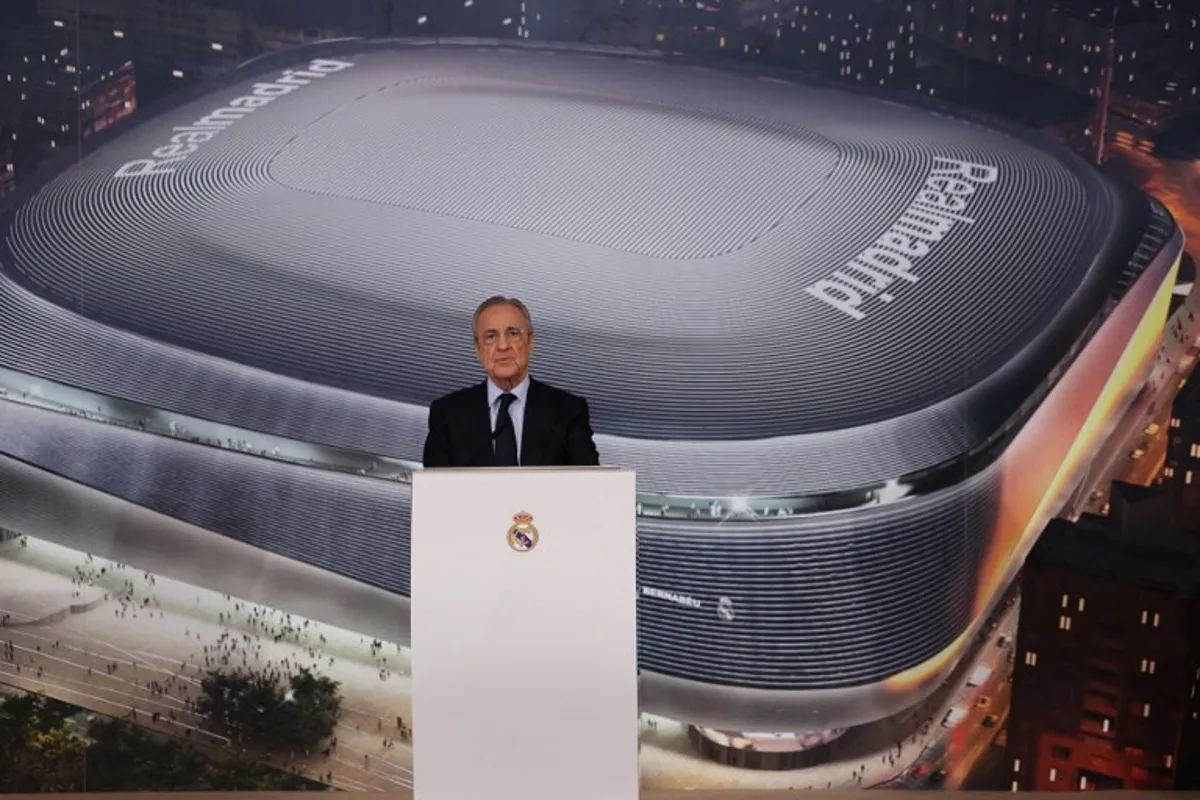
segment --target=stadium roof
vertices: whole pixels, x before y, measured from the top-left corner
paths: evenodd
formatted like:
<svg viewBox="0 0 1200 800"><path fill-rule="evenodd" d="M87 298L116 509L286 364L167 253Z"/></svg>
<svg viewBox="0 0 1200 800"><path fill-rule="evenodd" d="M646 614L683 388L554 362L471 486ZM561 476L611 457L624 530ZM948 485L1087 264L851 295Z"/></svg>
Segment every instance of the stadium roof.
<svg viewBox="0 0 1200 800"><path fill-rule="evenodd" d="M470 343L470 316L477 301L496 292L519 296L532 308L538 335L535 375L589 397L604 460L636 466L644 489L741 494L824 492L872 484L943 463L986 441L1035 391L1113 297L1150 214L1147 201L1116 186L1056 145L941 113L802 81L644 58L526 47L346 43L329 50L253 62L208 93L143 122L56 178L22 205L8 225L3 267L22 287L0 279L0 318L17 334L0 343L0 366L168 409L295 438L417 459L429 400L479 378Z"/></svg>

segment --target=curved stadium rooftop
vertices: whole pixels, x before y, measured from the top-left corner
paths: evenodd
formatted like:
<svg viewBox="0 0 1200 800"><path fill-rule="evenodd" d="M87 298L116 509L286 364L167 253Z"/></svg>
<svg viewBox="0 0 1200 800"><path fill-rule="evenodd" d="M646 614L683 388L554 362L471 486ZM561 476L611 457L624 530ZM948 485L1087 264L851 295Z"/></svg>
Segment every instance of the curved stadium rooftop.
<svg viewBox="0 0 1200 800"><path fill-rule="evenodd" d="M1121 203L1118 191L1049 146L960 120L829 88L635 58L527 47L347 45L315 72L283 79L280 65L255 61L218 90L147 121L105 146L25 203L9 223L4 261L9 274L44 301L8 290L0 301L6 327L39 335L0 343L0 362L15 370L194 416L307 441L406 459L419 459L426 406L434 396L478 379L469 341L469 314L480 297L499 292L521 296L533 309L539 338L536 375L588 396L605 461L637 467L643 490L678 495L764 496L823 493L870 487L951 461L990 438L1036 388L1106 302L1115 274L1097 254L1120 245L1112 234ZM932 234L878 255L880 242L914 227ZM230 107L260 84L265 103Z"/></svg>

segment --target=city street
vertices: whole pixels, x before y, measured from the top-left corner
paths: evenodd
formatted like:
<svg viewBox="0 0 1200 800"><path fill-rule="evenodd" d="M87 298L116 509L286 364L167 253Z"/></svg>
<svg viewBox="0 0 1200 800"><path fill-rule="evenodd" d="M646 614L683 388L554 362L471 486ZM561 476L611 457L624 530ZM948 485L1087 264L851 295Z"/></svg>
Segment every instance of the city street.
<svg viewBox="0 0 1200 800"><path fill-rule="evenodd" d="M961 789L975 770L1007 720L1011 698L1011 681L1012 669L1005 659L1001 659L1001 664L986 684L982 686L969 699L968 714L952 737L958 752L951 751L946 781L946 788ZM1003 653L1010 651L1006 646Z"/></svg>
<svg viewBox="0 0 1200 800"><path fill-rule="evenodd" d="M1193 351L1200 336L1200 292L1193 291L1168 322L1151 374L1144 387L1118 422L1093 461L1076 494L1060 516L1075 518L1081 513L1103 514L1112 480L1120 480L1146 486L1157 477L1165 458L1170 410L1181 385L1191 375L1196 360Z"/></svg>
<svg viewBox="0 0 1200 800"><path fill-rule="evenodd" d="M970 665L959 670L953 692L945 699L923 751L904 771L886 784L888 789L930 788L930 781L942 770L946 771L939 784L947 788L963 788L968 779L989 756L989 749L1004 726L1009 711L1012 667L1011 655L1014 651L1020 604L1018 599L999 614L985 641L980 644ZM987 678L974 685L971 676L981 670L987 670ZM957 722L949 726L945 724L952 709L956 709Z"/></svg>

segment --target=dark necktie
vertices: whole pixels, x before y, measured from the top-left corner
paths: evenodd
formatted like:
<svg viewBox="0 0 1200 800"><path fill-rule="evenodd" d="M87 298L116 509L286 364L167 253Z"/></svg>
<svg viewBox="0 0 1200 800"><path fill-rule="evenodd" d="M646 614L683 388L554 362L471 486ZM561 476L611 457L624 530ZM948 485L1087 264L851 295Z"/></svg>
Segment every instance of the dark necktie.
<svg viewBox="0 0 1200 800"><path fill-rule="evenodd" d="M514 467L519 466L515 429L509 411L509 406L518 398L510 393L500 394L500 406L497 416L494 437L495 462L498 467Z"/></svg>

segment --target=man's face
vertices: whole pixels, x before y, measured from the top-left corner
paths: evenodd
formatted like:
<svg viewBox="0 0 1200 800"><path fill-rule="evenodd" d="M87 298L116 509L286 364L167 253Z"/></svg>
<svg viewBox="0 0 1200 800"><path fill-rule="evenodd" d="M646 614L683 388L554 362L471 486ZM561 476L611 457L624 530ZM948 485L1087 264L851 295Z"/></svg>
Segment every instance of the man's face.
<svg viewBox="0 0 1200 800"><path fill-rule="evenodd" d="M510 305L496 305L485 310L478 319L475 332L476 352L486 374L500 387L507 390L521 382L527 371L529 359L533 349L533 337L520 310Z"/></svg>

